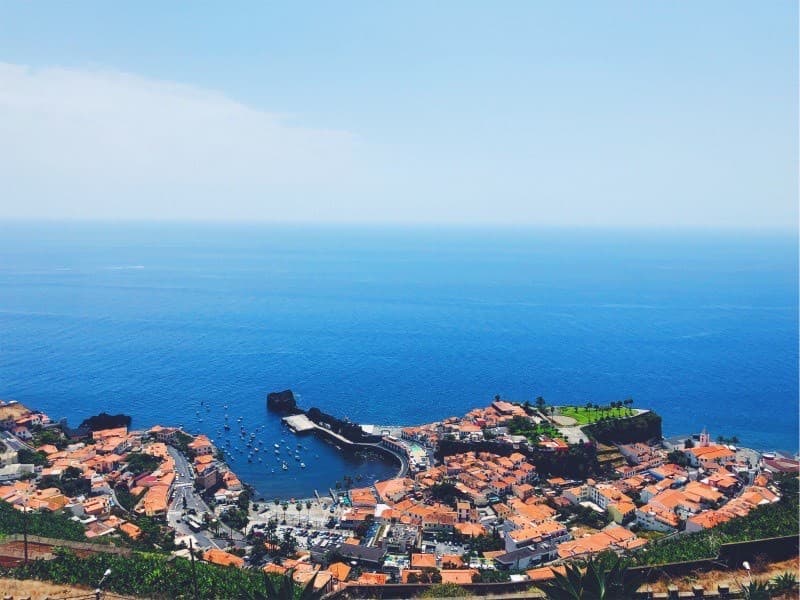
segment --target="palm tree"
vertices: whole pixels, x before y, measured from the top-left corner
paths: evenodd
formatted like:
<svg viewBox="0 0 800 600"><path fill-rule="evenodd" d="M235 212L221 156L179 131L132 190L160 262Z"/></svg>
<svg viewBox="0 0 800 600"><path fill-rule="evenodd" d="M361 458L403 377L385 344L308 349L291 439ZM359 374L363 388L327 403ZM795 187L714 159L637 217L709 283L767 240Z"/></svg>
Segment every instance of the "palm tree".
<svg viewBox="0 0 800 600"><path fill-rule="evenodd" d="M535 401L537 409L542 413L546 403L546 402L542 396L538 396Z"/></svg>
<svg viewBox="0 0 800 600"><path fill-rule="evenodd" d="M270 520L268 524L267 523L266 534L267 541L270 545L269 548L270 552L274 551L274 547L276 546L276 529L277 521Z"/></svg>
<svg viewBox="0 0 800 600"><path fill-rule="evenodd" d="M305 504L305 505L307 512L307 521L310 522L310 509L312 506L312 502L309 500L307 500Z"/></svg>
<svg viewBox="0 0 800 600"><path fill-rule="evenodd" d="M300 518L300 514L302 510L302 506L301 502L297 502L295 506L295 508L298 514L298 523L299 525Z"/></svg>
<svg viewBox="0 0 800 600"><path fill-rule="evenodd" d="M288 503L283 501L282 508L284 515L284 517L283 522L286 523L286 513L288 509Z"/></svg>
<svg viewBox="0 0 800 600"><path fill-rule="evenodd" d="M582 572L578 564L567 565L565 575L554 571L555 579L537 585L549 599L556 600L625 600L633 597L645 578L641 573L628 571L629 563L615 555L601 555L588 559Z"/></svg>

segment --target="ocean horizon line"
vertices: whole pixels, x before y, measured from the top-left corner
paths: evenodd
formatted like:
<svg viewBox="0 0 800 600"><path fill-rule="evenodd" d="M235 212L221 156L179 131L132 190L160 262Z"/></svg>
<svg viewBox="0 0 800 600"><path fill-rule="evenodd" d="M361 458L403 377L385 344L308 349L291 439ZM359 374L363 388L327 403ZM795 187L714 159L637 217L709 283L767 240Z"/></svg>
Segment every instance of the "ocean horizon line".
<svg viewBox="0 0 800 600"><path fill-rule="evenodd" d="M746 234L751 237L770 237L777 234L786 237L800 238L800 226L763 226L745 227L740 225L682 224L629 224L618 225L586 223L559 224L549 223L519 223L500 221L492 222L428 221L368 220L350 221L282 220L236 218L227 219L205 218L154 219L148 218L21 217L0 217L0 224L11 226L37 226L44 225L93 226L98 225L109 226L180 227L184 226L216 228L272 228L276 227L306 229L377 231L395 230L400 231L502 231L525 232L581 232L612 233L617 232L657 234L696 234L701 233L724 234Z"/></svg>

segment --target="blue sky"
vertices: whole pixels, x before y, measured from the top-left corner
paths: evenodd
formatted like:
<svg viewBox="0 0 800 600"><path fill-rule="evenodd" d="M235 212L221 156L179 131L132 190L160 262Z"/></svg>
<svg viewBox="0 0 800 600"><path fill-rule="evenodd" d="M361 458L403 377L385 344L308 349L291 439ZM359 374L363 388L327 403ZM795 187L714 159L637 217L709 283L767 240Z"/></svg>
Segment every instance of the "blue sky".
<svg viewBox="0 0 800 600"><path fill-rule="evenodd" d="M107 218L624 226L797 228L797 3L726 3L407 2L389 3L173 3L48 3L8 2L0 5L0 106L0 177L6 188L0 218Z"/></svg>

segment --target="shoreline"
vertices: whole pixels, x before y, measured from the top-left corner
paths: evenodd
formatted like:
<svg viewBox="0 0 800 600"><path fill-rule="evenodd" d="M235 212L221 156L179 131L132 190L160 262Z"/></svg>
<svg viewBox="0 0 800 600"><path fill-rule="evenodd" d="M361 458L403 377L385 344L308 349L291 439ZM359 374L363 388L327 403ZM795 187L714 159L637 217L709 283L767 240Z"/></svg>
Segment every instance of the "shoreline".
<svg viewBox="0 0 800 600"><path fill-rule="evenodd" d="M383 457L389 456L401 462L401 469L394 478L406 477L410 470L407 457L402 457L396 452L379 443L368 444L351 441L308 418L308 411L298 408L292 396L292 406L288 414L280 415L281 427L286 429L298 438L304 435L312 434L333 446L340 452L357 452L356 446L368 450L378 450ZM760 458L765 454L773 453L777 456L782 456L789 459L795 459L800 454L793 454L788 451L763 449L742 445L741 442L735 445L739 452L745 452ZM661 444L669 444L698 436L700 434L672 435L665 435L662 430ZM425 426L402 425L386 428L379 426L351 423L360 426L366 435L367 427L372 431L410 427L420 427ZM307 423L302 424L299 431L292 427L290 419L302 415ZM623 418L630 418L646 412L652 412L651 409L636 409L634 414ZM564 403L564 405L552 405L555 409L577 406ZM268 401L267 412L281 414L279 410L270 409ZM346 450L341 446L337 442L351 446ZM593 423L582 425L577 425L580 429Z"/></svg>

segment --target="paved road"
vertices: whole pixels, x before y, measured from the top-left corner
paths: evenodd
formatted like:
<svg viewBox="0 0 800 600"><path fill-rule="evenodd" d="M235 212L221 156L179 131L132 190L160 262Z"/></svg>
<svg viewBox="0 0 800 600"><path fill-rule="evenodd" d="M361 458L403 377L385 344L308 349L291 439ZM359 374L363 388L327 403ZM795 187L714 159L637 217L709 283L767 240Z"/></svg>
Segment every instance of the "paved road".
<svg viewBox="0 0 800 600"><path fill-rule="evenodd" d="M220 538L213 537L210 531L193 532L189 526L181 520L185 512L189 513L192 509L201 520L204 513L214 514L199 494L194 490L194 470L188 459L178 450L171 446L167 446L168 450L175 463L175 472L176 476L173 486L173 498L167 513L167 523L180 535L193 535L201 548L206 548L226 546L228 541ZM223 523L220 523L219 531L221 535L240 541L244 538L241 532L232 529ZM185 510L182 502L186 500Z"/></svg>
<svg viewBox="0 0 800 600"><path fill-rule="evenodd" d="M0 438L11 451L17 452L22 449L33 450L30 446L24 443L8 431L0 430Z"/></svg>

